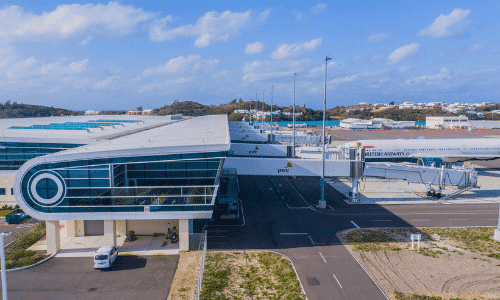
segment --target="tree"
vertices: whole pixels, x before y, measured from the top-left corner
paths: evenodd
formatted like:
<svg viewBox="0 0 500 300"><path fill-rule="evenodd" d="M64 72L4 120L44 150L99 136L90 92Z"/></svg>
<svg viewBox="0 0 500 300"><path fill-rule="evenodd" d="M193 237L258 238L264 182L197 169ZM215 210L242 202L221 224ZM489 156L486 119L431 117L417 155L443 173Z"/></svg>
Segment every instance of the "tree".
<svg viewBox="0 0 500 300"><path fill-rule="evenodd" d="M140 107L137 107L137 111L142 112L143 111L143 107L142 106L138 106Z"/></svg>

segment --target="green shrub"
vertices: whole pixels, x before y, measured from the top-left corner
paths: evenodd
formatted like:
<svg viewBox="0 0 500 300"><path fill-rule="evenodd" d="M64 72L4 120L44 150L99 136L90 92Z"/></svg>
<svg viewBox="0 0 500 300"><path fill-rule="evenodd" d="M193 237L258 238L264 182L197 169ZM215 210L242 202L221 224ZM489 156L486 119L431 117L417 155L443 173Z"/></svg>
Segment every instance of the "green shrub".
<svg viewBox="0 0 500 300"><path fill-rule="evenodd" d="M10 253L6 256L6 259L13 260L14 260L26 257L30 257L34 255L35 255L35 251L20 249L22 250L17 250Z"/></svg>

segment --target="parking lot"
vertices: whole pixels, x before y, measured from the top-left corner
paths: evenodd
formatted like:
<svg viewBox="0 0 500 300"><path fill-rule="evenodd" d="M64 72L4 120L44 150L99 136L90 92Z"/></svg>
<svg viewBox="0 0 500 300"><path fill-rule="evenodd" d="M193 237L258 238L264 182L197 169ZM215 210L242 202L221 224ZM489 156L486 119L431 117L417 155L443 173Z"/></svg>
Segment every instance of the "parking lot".
<svg viewBox="0 0 500 300"><path fill-rule="evenodd" d="M167 299L179 259L179 255L157 256L127 256L121 255L117 259L114 267L110 270L102 271L94 269L92 263L92 258L54 258L38 266L29 269L7 273L8 299L110 299Z"/></svg>

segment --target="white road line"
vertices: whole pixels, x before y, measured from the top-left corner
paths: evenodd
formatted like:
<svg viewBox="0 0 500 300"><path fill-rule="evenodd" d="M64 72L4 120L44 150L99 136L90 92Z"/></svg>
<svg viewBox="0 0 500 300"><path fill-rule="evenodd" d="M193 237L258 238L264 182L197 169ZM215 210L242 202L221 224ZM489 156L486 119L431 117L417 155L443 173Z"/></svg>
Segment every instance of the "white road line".
<svg viewBox="0 0 500 300"><path fill-rule="evenodd" d="M451 221L462 221L467 220L469 219L448 219Z"/></svg>
<svg viewBox="0 0 500 300"><path fill-rule="evenodd" d="M308 233L280 233L280 235L307 235L307 236L310 240L312 244L316 244L313 240L309 235Z"/></svg>
<svg viewBox="0 0 500 300"><path fill-rule="evenodd" d="M393 220L372 220L370 221L377 222L388 222Z"/></svg>
<svg viewBox="0 0 500 300"><path fill-rule="evenodd" d="M412 221L430 221L430 219L428 220L419 219L417 220L409 220Z"/></svg>
<svg viewBox="0 0 500 300"><path fill-rule="evenodd" d="M297 190L289 180L287 177L285 177L288 182L290 185L295 191L302 199L308 206L310 206L309 204L305 199Z"/></svg>
<svg viewBox="0 0 500 300"><path fill-rule="evenodd" d="M325 263L327 263L326 260L321 253L322 252L319 252L320 256L321 256Z"/></svg>
<svg viewBox="0 0 500 300"><path fill-rule="evenodd" d="M290 207L285 201L285 203L289 210L290 209L311 209L311 207L307 206L309 207Z"/></svg>
<svg viewBox="0 0 500 300"><path fill-rule="evenodd" d="M335 210L332 206L328 205L329 208L333 210Z"/></svg>
<svg viewBox="0 0 500 300"><path fill-rule="evenodd" d="M499 219L485 219L488 220L493 220L497 221Z"/></svg>
<svg viewBox="0 0 500 300"><path fill-rule="evenodd" d="M351 220L350 222L357 228L360 228L355 222Z"/></svg>
<svg viewBox="0 0 500 300"><path fill-rule="evenodd" d="M337 282L342 289L342 286L335 275L334 273L333 275L334 277Z"/></svg>

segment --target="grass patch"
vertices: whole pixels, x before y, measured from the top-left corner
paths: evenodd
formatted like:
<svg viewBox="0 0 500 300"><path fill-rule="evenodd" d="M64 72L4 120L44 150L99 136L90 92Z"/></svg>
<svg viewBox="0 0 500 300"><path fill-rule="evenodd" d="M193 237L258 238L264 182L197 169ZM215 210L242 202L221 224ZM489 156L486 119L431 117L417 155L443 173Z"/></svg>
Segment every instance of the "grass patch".
<svg viewBox="0 0 500 300"><path fill-rule="evenodd" d="M4 217L9 213L13 211L14 210L10 210L6 209L8 210L1 209L0 212L0 217Z"/></svg>
<svg viewBox="0 0 500 300"><path fill-rule="evenodd" d="M46 234L45 227L45 222L41 222L38 226L31 230L20 233L13 233L16 237L13 243L8 246L5 250L6 254L6 265L7 269L16 268L27 266L35 263L44 259L49 256L43 251L32 251L27 249L41 239Z"/></svg>
<svg viewBox="0 0 500 300"><path fill-rule="evenodd" d="M456 247L472 252L481 253L493 258L500 259L500 254L498 251L500 243L492 238L494 234L494 228L490 227L470 227L466 228L423 228L420 230L429 236L438 235L440 239L452 244Z"/></svg>
<svg viewBox="0 0 500 300"><path fill-rule="evenodd" d="M272 300L277 299L306 299L302 293L295 273L289 261L278 254L270 252L221 252L213 253L207 253L202 289L201 299L268 299Z"/></svg>
<svg viewBox="0 0 500 300"><path fill-rule="evenodd" d="M394 292L396 300L443 300L443 298L438 296L432 296L413 294L406 294L396 291ZM451 299L454 300L462 300L458 298L454 298L456 299Z"/></svg>

